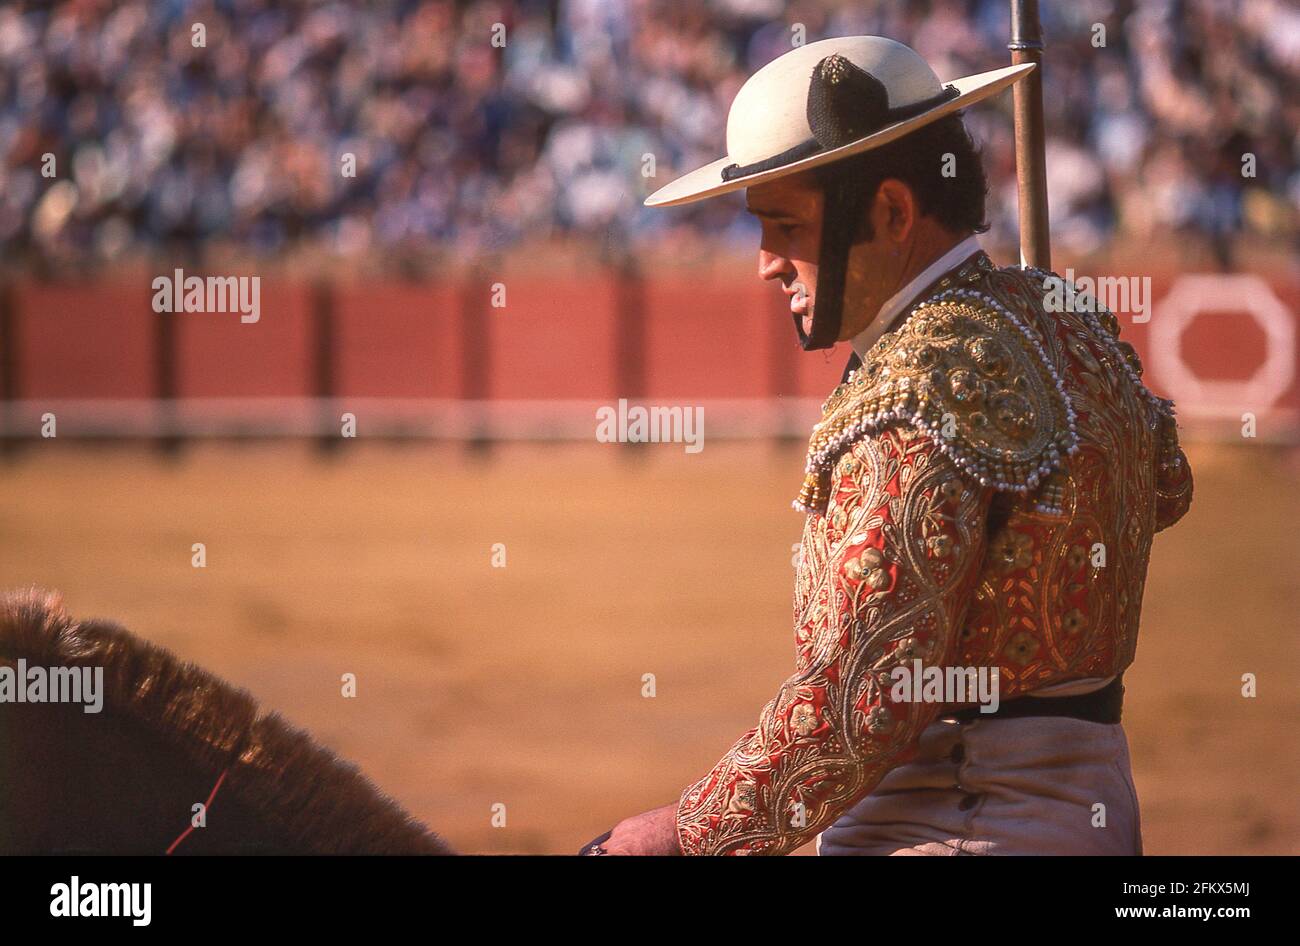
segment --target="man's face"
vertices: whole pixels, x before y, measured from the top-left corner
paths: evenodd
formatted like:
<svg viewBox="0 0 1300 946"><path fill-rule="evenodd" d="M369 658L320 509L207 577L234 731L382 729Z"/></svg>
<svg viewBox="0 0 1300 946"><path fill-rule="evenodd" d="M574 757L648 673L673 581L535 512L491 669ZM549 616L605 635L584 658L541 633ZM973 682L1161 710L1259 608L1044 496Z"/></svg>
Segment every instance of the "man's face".
<svg viewBox="0 0 1300 946"><path fill-rule="evenodd" d="M811 334L815 306L824 194L812 175L804 172L747 189L747 209L761 220L762 230L759 259L759 277L765 280L779 279L790 300L791 311L799 314L804 332ZM870 239L859 239L850 249L847 260L839 342L855 337L875 318L884 302L900 287L915 251L915 205L910 189L898 180L886 179L868 206Z"/></svg>
<svg viewBox="0 0 1300 946"><path fill-rule="evenodd" d="M759 278L766 280L779 280L790 299L790 310L800 315L804 332L811 333L822 225L823 193L809 174L789 176L747 189L747 209L760 220L762 228L759 258Z"/></svg>

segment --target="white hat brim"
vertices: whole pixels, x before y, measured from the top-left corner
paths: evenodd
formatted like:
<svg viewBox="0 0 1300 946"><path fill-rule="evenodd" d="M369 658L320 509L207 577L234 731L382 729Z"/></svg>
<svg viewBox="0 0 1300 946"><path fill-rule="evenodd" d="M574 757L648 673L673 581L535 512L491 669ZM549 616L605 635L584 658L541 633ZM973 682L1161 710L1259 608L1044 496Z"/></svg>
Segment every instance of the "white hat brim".
<svg viewBox="0 0 1300 946"><path fill-rule="evenodd" d="M679 177L650 195L643 203L649 207L665 207L690 203L755 185L810 169L852 156L889 143L915 129L998 93L1024 76L1035 67L1033 62L1006 67L953 80L949 84L958 89L958 95L917 116L896 123L846 145L805 158L783 166L723 181L722 169L737 162L728 157L724 157Z"/></svg>

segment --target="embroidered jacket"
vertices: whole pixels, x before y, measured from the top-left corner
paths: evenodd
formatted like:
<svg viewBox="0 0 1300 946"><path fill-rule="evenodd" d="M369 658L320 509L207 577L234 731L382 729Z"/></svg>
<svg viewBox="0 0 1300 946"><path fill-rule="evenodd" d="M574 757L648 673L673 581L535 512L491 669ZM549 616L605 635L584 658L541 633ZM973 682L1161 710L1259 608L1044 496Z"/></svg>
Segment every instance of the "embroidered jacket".
<svg viewBox="0 0 1300 946"><path fill-rule="evenodd" d="M794 598L796 668L757 721L708 774L683 792L678 807L678 837L686 854L783 854L812 839L912 753L921 731L945 709L941 703L891 700L894 667L998 667L1002 701L1066 680L1114 675L1132 663L1151 537L1183 516L1191 500L1192 476L1177 439L1171 404L1145 389L1136 352L1119 338L1115 316L1067 290L1067 312L1044 311L1052 274L1017 268L997 269L982 252L931 286L897 329L880 338L858 370L832 393L811 436L806 477L795 507L807 512Z"/></svg>

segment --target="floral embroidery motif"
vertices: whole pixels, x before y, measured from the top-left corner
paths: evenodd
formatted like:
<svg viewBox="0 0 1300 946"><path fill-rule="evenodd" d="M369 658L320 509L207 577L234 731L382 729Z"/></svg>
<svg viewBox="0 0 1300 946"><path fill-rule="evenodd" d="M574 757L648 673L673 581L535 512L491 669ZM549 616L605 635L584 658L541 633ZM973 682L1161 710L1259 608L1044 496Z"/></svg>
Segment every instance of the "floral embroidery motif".
<svg viewBox="0 0 1300 946"><path fill-rule="evenodd" d="M1005 652L1008 658L1018 665L1023 666L1029 662L1039 650L1041 644L1032 634L1026 631L1020 631L1009 641Z"/></svg>
<svg viewBox="0 0 1300 946"><path fill-rule="evenodd" d="M991 543L989 553L990 559L998 570L1005 573L1025 569L1033 562L1033 541L1030 535L1011 529L1003 529Z"/></svg>
<svg viewBox="0 0 1300 946"><path fill-rule="evenodd" d="M801 736L807 736L817 728L816 709L809 703L801 703L796 705L791 715L791 728Z"/></svg>
<svg viewBox="0 0 1300 946"><path fill-rule="evenodd" d="M859 559L846 562L844 571L851 581L863 581L872 589L876 591L884 590L889 584L889 576L885 566L887 565L884 555L878 548L869 547L864 551Z"/></svg>
<svg viewBox="0 0 1300 946"><path fill-rule="evenodd" d="M955 546L951 536L944 534L939 534L928 537L927 544L930 551L935 557L944 558L951 554Z"/></svg>

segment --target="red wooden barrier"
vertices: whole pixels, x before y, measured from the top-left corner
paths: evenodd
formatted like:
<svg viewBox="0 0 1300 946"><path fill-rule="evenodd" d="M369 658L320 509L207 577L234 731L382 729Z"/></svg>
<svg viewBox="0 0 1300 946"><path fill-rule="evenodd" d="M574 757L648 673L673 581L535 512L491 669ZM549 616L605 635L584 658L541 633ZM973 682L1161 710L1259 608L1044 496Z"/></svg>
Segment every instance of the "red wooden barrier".
<svg viewBox="0 0 1300 946"><path fill-rule="evenodd" d="M176 342L175 382L179 398L386 398L611 402L622 396L669 404L713 400L823 399L839 378L849 351L799 352L782 293L743 272L718 268L705 279L658 271L652 280L607 267L583 278L518 270L507 262L428 284L346 281L327 288L329 318L322 322L317 286L295 278L263 277L260 321L243 324L238 313L153 313L149 282L63 285L20 282L9 286L3 340L10 378L0 379L0 390L9 401L150 399L157 393L158 319L174 319ZM1152 278L1150 320L1120 311L1123 336L1140 350L1151 388L1178 401L1181 417L1214 416L1228 422L1245 411L1294 419L1300 404L1296 341L1300 282L1292 278L1161 273ZM494 284L504 285L505 307L493 307ZM321 325L333 326L332 336L318 344Z"/></svg>

